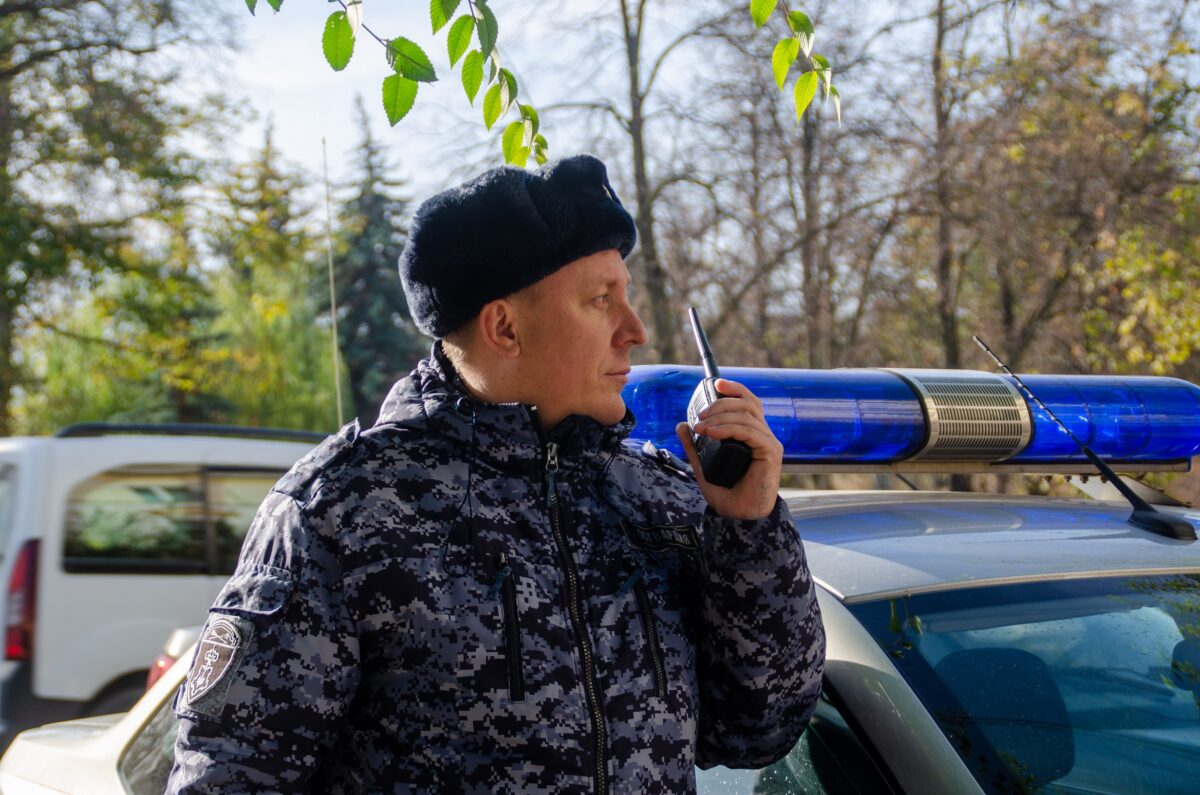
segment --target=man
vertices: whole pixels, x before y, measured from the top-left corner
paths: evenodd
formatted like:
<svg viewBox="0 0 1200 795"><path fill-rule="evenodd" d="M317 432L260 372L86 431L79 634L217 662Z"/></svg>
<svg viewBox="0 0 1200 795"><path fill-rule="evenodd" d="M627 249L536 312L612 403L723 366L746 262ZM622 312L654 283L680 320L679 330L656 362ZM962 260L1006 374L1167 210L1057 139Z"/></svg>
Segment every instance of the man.
<svg viewBox="0 0 1200 795"><path fill-rule="evenodd" d="M176 706L181 722L169 792L466 792L677 793L695 790L694 765L762 766L786 753L803 729L819 692L825 640L801 544L777 490L782 458L755 396L727 380L697 430L712 437L742 439L755 457L744 479L731 490L695 482L678 461L621 445L634 423L620 398L633 349L647 337L627 298L629 276L623 261L634 245L635 229L596 158L580 155L537 173L503 167L428 200L417 212L400 270L414 320L436 340L431 357L393 388L373 429L348 426L304 459L272 489L247 536L237 570L216 600Z"/></svg>

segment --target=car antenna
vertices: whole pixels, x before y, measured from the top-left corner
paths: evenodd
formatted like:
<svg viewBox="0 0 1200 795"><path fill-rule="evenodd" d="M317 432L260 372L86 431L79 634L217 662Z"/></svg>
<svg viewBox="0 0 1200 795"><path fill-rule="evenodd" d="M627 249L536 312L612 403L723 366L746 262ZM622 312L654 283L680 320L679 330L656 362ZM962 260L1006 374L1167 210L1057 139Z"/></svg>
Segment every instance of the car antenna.
<svg viewBox="0 0 1200 795"><path fill-rule="evenodd" d="M333 263L331 206L326 139L322 136L323 176L326 217L325 230L329 296L331 311L332 361L332 373L335 394L337 418L337 428L343 424L343 407L339 366L339 353L337 309Z"/></svg>
<svg viewBox="0 0 1200 795"><path fill-rule="evenodd" d="M1127 522L1135 526L1166 537L1187 540L1197 540L1196 532L1191 523L1181 517L1170 515L1157 510L1138 495L1114 472L1108 464L1069 429L990 348L977 334L972 338L995 362L1006 374L1010 376L1029 398L1051 418L1081 449L1092 464L1132 505L1133 511Z"/></svg>

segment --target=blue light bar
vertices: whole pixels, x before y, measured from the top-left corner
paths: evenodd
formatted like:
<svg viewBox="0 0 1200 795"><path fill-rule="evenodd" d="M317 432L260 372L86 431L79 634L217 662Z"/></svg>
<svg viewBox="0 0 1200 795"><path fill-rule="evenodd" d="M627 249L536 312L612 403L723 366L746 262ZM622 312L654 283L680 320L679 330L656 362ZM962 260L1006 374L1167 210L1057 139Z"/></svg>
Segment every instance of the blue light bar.
<svg viewBox="0 0 1200 795"><path fill-rule="evenodd" d="M763 401L768 424L784 446L786 464L892 464L922 458L946 461L1075 463L1087 460L1067 435L1041 410L1027 403L1008 376L968 371L895 371L874 369L801 370L723 367L723 377L745 384ZM1118 462L1179 462L1200 454L1200 387L1179 379L1154 377L1064 376L1030 375L1023 380L1046 405L1101 457ZM674 427L685 417L689 396L704 375L700 367L640 366L634 368L622 395L639 422L633 436L683 455ZM1031 434L1005 450L985 434L997 424L965 415L953 395L934 405L938 383L973 383L963 394L991 386L1013 403L1008 412L1032 421ZM981 399L988 406L996 404L995 396ZM942 449L931 452L939 438ZM975 427L982 435L972 440Z"/></svg>
<svg viewBox="0 0 1200 795"><path fill-rule="evenodd" d="M787 370L723 367L721 376L748 386L763 402L768 425L785 448L789 461L885 462L906 458L919 450L926 432L921 406L912 390L898 377L883 370ZM676 424L685 418L687 402L704 373L700 367L634 366L622 395L638 420L634 435L683 456L683 451L675 432Z"/></svg>
<svg viewBox="0 0 1200 795"><path fill-rule="evenodd" d="M1078 437L1104 459L1116 461L1170 461L1190 458L1200 454L1200 387L1179 379L1159 377L1081 376L1030 375L1021 377L1031 391ZM1078 447L1036 404L1029 402L1033 419L1033 436L1028 446L1012 458L1013 462L1082 460Z"/></svg>

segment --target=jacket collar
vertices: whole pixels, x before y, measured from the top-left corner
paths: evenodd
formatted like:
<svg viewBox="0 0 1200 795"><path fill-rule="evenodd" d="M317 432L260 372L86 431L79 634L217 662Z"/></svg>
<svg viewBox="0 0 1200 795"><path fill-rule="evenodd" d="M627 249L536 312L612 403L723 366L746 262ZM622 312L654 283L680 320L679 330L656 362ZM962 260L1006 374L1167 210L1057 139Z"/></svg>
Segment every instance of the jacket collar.
<svg viewBox="0 0 1200 795"><path fill-rule="evenodd" d="M442 350L439 341L434 344L429 358L422 360L411 374L395 384L384 402L376 425L396 425L442 436L474 448L479 456L499 465L541 465L545 458L546 443L558 443L560 458L570 460L612 449L628 436L636 421L629 410L620 422L606 426L586 416L571 415L548 433L542 428L535 407L520 403L491 404L482 402L469 395L459 376Z"/></svg>

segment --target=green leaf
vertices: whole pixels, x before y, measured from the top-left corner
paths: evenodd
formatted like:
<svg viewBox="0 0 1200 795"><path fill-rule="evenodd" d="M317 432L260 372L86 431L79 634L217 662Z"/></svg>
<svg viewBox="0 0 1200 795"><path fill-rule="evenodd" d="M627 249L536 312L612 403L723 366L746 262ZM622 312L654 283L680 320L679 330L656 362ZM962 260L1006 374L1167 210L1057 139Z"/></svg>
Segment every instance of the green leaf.
<svg viewBox="0 0 1200 795"><path fill-rule="evenodd" d="M507 110L516 99L518 92L518 87L516 79L509 70L502 68L499 71L501 77L500 82L504 87L502 95L504 109Z"/></svg>
<svg viewBox="0 0 1200 795"><path fill-rule="evenodd" d="M448 33L447 46L451 65L453 66L466 51L470 43L475 27L475 19L468 15L462 15L453 25Z"/></svg>
<svg viewBox="0 0 1200 795"><path fill-rule="evenodd" d="M523 119L527 120L531 126L531 136L536 136L540 127L540 122L539 115L533 106L525 104L519 104L519 108Z"/></svg>
<svg viewBox="0 0 1200 795"><path fill-rule="evenodd" d="M548 143L544 136L539 134L534 136L533 145L533 152L536 162L540 165L545 164L548 159L547 155Z"/></svg>
<svg viewBox="0 0 1200 795"><path fill-rule="evenodd" d="M522 120L511 122L506 128L502 137L502 149L506 163L524 167L530 150L523 145L526 129L526 122Z"/></svg>
<svg viewBox="0 0 1200 795"><path fill-rule="evenodd" d="M403 37L397 37L390 40L387 46L390 60L395 71L407 78L421 82L435 82L437 79L435 70L429 58L422 48L414 42Z"/></svg>
<svg viewBox="0 0 1200 795"><path fill-rule="evenodd" d="M257 0L245 0L247 6L251 14L254 15L256 6Z"/></svg>
<svg viewBox="0 0 1200 795"><path fill-rule="evenodd" d="M772 67L775 80L779 88L783 89L791 65L796 61L799 51L799 42L794 38L786 38L779 41L774 50L772 57Z"/></svg>
<svg viewBox="0 0 1200 795"><path fill-rule="evenodd" d="M494 51L490 58L487 59L488 67L488 75L486 81L489 85L495 79L498 73L498 60Z"/></svg>
<svg viewBox="0 0 1200 795"><path fill-rule="evenodd" d="M476 50L467 54L463 62L462 73L462 81L467 96L472 105L482 83L483 77L483 57L480 51Z"/></svg>
<svg viewBox="0 0 1200 795"><path fill-rule="evenodd" d="M507 91L507 85L502 81L492 86L486 93L483 102L483 116L486 128L490 130L502 113L504 108L502 93Z"/></svg>
<svg viewBox="0 0 1200 795"><path fill-rule="evenodd" d="M815 71L808 71L797 79L794 89L794 97L796 109L796 116L799 121L814 97L817 89L818 79Z"/></svg>
<svg viewBox="0 0 1200 795"><path fill-rule="evenodd" d="M498 24L495 16L489 6L481 0L477 0L475 4L478 15L478 31L480 47L484 58L490 56L495 46L498 34Z"/></svg>
<svg viewBox="0 0 1200 795"><path fill-rule="evenodd" d="M750 12L756 28L761 28L774 11L778 3L778 0L751 0L750 5Z"/></svg>
<svg viewBox="0 0 1200 795"><path fill-rule="evenodd" d="M430 15L433 33L437 33L449 21L461 0L431 0L430 5Z"/></svg>
<svg viewBox="0 0 1200 795"><path fill-rule="evenodd" d="M340 71L346 67L352 57L355 39L354 34L345 12L338 11L331 14L327 19L322 37L322 46L324 55L327 61L335 71Z"/></svg>
<svg viewBox="0 0 1200 795"><path fill-rule="evenodd" d="M394 126L413 108L419 85L417 81L409 79L399 74L394 74L384 79L382 89L383 104L391 125Z"/></svg>
<svg viewBox="0 0 1200 795"><path fill-rule="evenodd" d="M353 33L356 36L362 24L363 16L363 0L347 0L346 7L347 18L350 24Z"/></svg>
<svg viewBox="0 0 1200 795"><path fill-rule="evenodd" d="M828 99L831 82L832 70L829 61L821 55L814 55L810 57L814 64L814 68L824 89L824 96Z"/></svg>
<svg viewBox="0 0 1200 795"><path fill-rule="evenodd" d="M279 12L282 4L283 0L267 0L268 4L272 7L274 11Z"/></svg>
<svg viewBox="0 0 1200 795"><path fill-rule="evenodd" d="M803 33L797 34L797 39L800 45L800 50L805 56L809 56L812 50L814 41L814 37Z"/></svg>
<svg viewBox="0 0 1200 795"><path fill-rule="evenodd" d="M800 48L806 57L811 53L815 36L815 30L813 25L809 18L801 12L796 11L790 13L788 17L789 25L795 34L800 44Z"/></svg>
<svg viewBox="0 0 1200 795"><path fill-rule="evenodd" d="M829 90L829 94L833 99L838 125L841 126L841 109L840 94L835 86L830 85Z"/></svg>
<svg viewBox="0 0 1200 795"><path fill-rule="evenodd" d="M788 14L788 23L794 33L800 34L802 33L811 37L815 34L815 29L809 17L800 11L793 11Z"/></svg>

